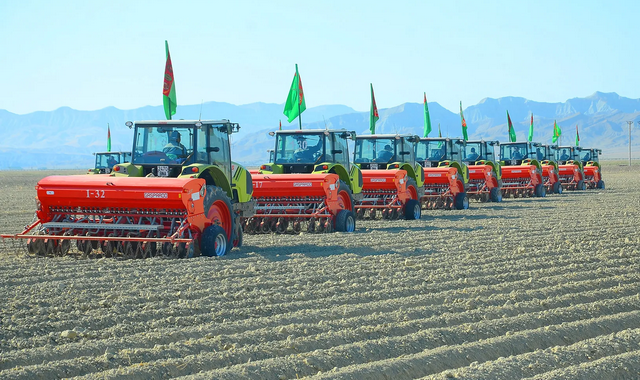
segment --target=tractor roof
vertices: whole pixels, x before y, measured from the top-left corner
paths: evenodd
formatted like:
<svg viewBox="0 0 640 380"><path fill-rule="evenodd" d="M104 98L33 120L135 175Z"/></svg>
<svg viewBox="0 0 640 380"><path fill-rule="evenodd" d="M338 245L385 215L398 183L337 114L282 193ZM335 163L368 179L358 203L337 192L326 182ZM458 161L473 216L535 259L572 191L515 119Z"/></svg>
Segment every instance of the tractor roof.
<svg viewBox="0 0 640 380"><path fill-rule="evenodd" d="M135 121L136 125L179 125L194 124L199 123L210 125L208 124L227 124L232 122L226 119L222 119L220 120L153 120Z"/></svg>
<svg viewBox="0 0 640 380"><path fill-rule="evenodd" d="M403 137L413 137L416 135L408 134L378 134L374 135L359 135L355 138L362 139L367 139L386 138L394 138L399 139Z"/></svg>
<svg viewBox="0 0 640 380"><path fill-rule="evenodd" d="M279 130L274 132L277 134L321 134L325 132L331 133L335 133L350 132L345 129L307 129L303 130Z"/></svg>
<svg viewBox="0 0 640 380"><path fill-rule="evenodd" d="M499 141L495 140L488 141L482 140L468 140L465 142L470 143L487 143L491 145L498 145L499 143Z"/></svg>

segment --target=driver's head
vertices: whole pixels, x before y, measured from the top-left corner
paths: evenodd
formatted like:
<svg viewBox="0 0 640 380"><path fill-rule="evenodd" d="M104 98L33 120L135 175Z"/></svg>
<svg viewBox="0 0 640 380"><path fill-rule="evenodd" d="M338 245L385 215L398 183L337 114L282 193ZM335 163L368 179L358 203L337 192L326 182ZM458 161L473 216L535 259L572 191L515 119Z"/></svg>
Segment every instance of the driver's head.
<svg viewBox="0 0 640 380"><path fill-rule="evenodd" d="M385 151L392 151L392 149L390 145L385 145L384 148Z"/></svg>
<svg viewBox="0 0 640 380"><path fill-rule="evenodd" d="M181 137L180 133L177 131L172 131L170 134L170 139L169 137L170 142L175 142L180 143Z"/></svg>
<svg viewBox="0 0 640 380"><path fill-rule="evenodd" d="M476 153L476 152L475 148L471 148L471 153Z"/></svg>

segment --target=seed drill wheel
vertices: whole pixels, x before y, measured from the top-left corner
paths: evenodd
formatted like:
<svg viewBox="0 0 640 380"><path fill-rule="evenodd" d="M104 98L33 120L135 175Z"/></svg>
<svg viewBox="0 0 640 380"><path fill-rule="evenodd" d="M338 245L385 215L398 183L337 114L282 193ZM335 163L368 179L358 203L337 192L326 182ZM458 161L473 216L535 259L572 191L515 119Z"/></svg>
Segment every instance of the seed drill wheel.
<svg viewBox="0 0 640 380"><path fill-rule="evenodd" d="M599 189L605 189L605 182L603 180L599 180L596 185L596 188Z"/></svg>
<svg viewBox="0 0 640 380"><path fill-rule="evenodd" d="M496 187L495 187L491 189L489 195L491 201L494 202L502 202L503 197L502 193L500 189Z"/></svg>
<svg viewBox="0 0 640 380"><path fill-rule="evenodd" d="M206 227L201 236L200 248L203 255L211 257L214 256L224 256L230 249L226 231L220 225L211 225Z"/></svg>
<svg viewBox="0 0 640 380"><path fill-rule="evenodd" d="M552 193L558 194L562 194L562 190L563 191L561 183L558 181L559 182L555 182L552 186Z"/></svg>
<svg viewBox="0 0 640 380"><path fill-rule="evenodd" d="M453 207L457 210L464 210L468 209L469 205L469 200L467 196L466 192L462 192L455 195Z"/></svg>
<svg viewBox="0 0 640 380"><path fill-rule="evenodd" d="M420 219L421 217L421 207L419 202L415 199L409 199L405 204L403 210L403 214L405 219L408 220L413 220Z"/></svg>
<svg viewBox="0 0 640 380"><path fill-rule="evenodd" d="M344 181L340 180L338 190L338 202L342 209L352 210L354 209L352 191Z"/></svg>
<svg viewBox="0 0 640 380"><path fill-rule="evenodd" d="M543 184L539 184L537 185L536 185L534 193L536 197L545 197L546 195L546 189L544 185Z"/></svg>
<svg viewBox="0 0 640 380"><path fill-rule="evenodd" d="M339 232L345 232L352 233L355 229L355 217L352 211L348 210L340 210L337 215L335 219L335 230Z"/></svg>
<svg viewBox="0 0 640 380"><path fill-rule="evenodd" d="M210 251L205 250L201 245L202 254L206 256L220 256L229 252L233 245L234 215L232 211L231 201L227 195L222 189L215 186L207 185L205 198L203 203L206 217L213 225L219 226L226 234L226 240L224 243L225 252L220 254L211 242L206 246ZM204 240L204 232L202 238Z"/></svg>

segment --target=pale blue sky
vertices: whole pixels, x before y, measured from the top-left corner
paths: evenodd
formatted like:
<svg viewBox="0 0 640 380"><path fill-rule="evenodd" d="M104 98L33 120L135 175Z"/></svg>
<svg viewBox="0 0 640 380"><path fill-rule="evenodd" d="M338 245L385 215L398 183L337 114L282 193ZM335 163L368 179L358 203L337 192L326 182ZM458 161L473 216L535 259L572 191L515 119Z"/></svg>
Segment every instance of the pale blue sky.
<svg viewBox="0 0 640 380"><path fill-rule="evenodd" d="M537 101L562 102L573 97L585 97L596 91L613 92L632 98L640 98L638 37L640 26L640 1L516 1L370 1L234 1L206 1L62 0L56 1L0 0L0 70L1 74L0 108L19 114L53 110L63 105L82 110L95 110L110 106L125 109L162 104L161 88L165 61L164 40L168 39L173 62L178 105L214 101L242 104L257 102L284 103L297 62L309 107L341 103L362 112L370 109L369 83L373 83L379 109L410 102L421 102L424 90L430 99L457 113L459 100L465 108L487 97L518 96Z"/></svg>

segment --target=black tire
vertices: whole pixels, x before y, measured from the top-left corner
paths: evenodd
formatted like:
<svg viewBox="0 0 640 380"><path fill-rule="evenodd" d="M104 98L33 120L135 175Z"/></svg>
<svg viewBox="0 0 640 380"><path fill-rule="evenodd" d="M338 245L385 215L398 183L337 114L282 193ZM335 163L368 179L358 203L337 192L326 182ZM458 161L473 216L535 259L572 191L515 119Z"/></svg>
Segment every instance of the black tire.
<svg viewBox="0 0 640 380"><path fill-rule="evenodd" d="M203 232L201 237L200 246L201 252L203 256L212 257L225 255L230 250L230 246L226 231L218 225L209 225Z"/></svg>
<svg viewBox="0 0 640 380"><path fill-rule="evenodd" d="M415 190L416 199L418 196L418 187L416 182L413 178L409 178L406 186L408 191L412 186Z"/></svg>
<svg viewBox="0 0 640 380"><path fill-rule="evenodd" d="M350 202L350 205L346 205L345 209L352 211L354 210L354 206L353 195L352 191L349 187L344 181L340 180L339 179L338 193L339 195L344 191L348 193Z"/></svg>
<svg viewBox="0 0 640 380"><path fill-rule="evenodd" d="M226 252L221 255L223 255L229 252L232 248L236 233L235 227L236 221L235 214L232 207L231 200L223 189L216 186L208 185L206 187L206 194L203 203L205 214L205 216L208 216L211 208L214 203L221 202L225 204L229 214L226 216L230 222L228 229L224 227L220 227L226 232ZM204 250L201 250L205 256ZM201 241L201 247L203 245ZM204 237L204 230L203 235Z"/></svg>
<svg viewBox="0 0 640 380"><path fill-rule="evenodd" d="M596 185L596 188L599 189L605 189L605 182L603 180L599 180Z"/></svg>
<svg viewBox="0 0 640 380"><path fill-rule="evenodd" d="M576 188L578 190L585 190L586 188L586 186L583 180L579 180L581 181L578 181Z"/></svg>
<svg viewBox="0 0 640 380"><path fill-rule="evenodd" d="M421 218L421 207L420 202L414 199L409 199L404 206L403 211L404 218L407 220L416 220Z"/></svg>
<svg viewBox="0 0 640 380"><path fill-rule="evenodd" d="M465 210L469 208L469 200L467 195L466 192L461 192L456 195L454 201L454 208L457 210L461 210L465 209Z"/></svg>
<svg viewBox="0 0 640 380"><path fill-rule="evenodd" d="M545 197L546 195L546 187L542 184L537 184L535 190L535 196L538 197Z"/></svg>
<svg viewBox="0 0 640 380"><path fill-rule="evenodd" d="M490 200L493 202L502 202L503 198L501 190L497 187L493 187L495 188L491 188L490 193Z"/></svg>
<svg viewBox="0 0 640 380"><path fill-rule="evenodd" d="M349 233L354 232L355 228L356 219L354 214L352 211L343 209L339 211L335 219L335 223L334 227L336 231L341 232L345 232Z"/></svg>
<svg viewBox="0 0 640 380"><path fill-rule="evenodd" d="M561 183L558 181L559 182L555 182L552 186L552 192L556 194L562 194L562 190L563 191Z"/></svg>

